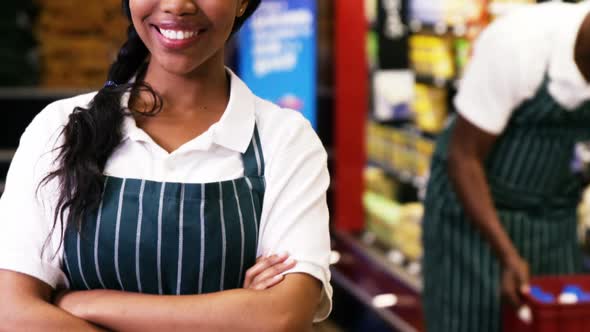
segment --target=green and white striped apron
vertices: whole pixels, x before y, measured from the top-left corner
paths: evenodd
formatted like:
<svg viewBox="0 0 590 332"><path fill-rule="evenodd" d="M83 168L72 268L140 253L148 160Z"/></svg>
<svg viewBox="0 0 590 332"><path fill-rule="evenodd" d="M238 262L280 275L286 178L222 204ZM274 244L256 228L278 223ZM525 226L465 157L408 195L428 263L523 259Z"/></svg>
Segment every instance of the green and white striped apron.
<svg viewBox="0 0 590 332"><path fill-rule="evenodd" d="M566 110L551 97L548 90L549 81L547 77L534 97L526 101L514 112L504 133L499 137L486 162L486 174L500 220L521 255L529 263L532 275L573 273L578 270L580 261L576 237L576 207L579 202L582 187L580 181L570 170L576 142L590 140L590 102L573 111ZM500 266L490 247L466 215L449 180L446 166L447 150L454 121L438 140L425 202L424 235L424 288L423 301L428 331L465 332L501 331Z"/></svg>
<svg viewBox="0 0 590 332"><path fill-rule="evenodd" d="M265 188L263 155L256 126L251 142L247 150L242 156L244 167L244 177L234 180L206 184L184 183L171 183L106 176L102 201L98 210L87 214L80 233L73 226L66 229L64 241L64 263L71 288L75 290L108 289L154 294L201 294L242 287L246 270L255 264L262 204Z"/></svg>

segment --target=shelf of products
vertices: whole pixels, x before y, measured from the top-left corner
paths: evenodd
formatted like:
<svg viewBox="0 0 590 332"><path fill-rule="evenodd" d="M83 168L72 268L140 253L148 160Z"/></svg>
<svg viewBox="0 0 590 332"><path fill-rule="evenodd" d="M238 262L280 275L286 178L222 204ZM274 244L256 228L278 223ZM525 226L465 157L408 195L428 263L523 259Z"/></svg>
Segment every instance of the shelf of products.
<svg viewBox="0 0 590 332"><path fill-rule="evenodd" d="M435 141L431 138L412 127L396 127L383 125L373 121L369 121L367 127L367 144L366 148L368 159L373 166L377 166L383 168L386 172L402 181L413 183L418 189L423 188L426 182L428 172L431 158L434 152Z"/></svg>
<svg viewBox="0 0 590 332"><path fill-rule="evenodd" d="M343 287L379 318L385 322L389 329L381 329L377 331L389 331L393 330L410 332L423 330L422 319L422 312L419 298L422 286L420 280L386 258L385 253L381 252L372 244L366 244L360 239L352 235L336 231L333 235L333 263L332 268L333 282L339 287ZM353 324L349 323L349 327Z"/></svg>
<svg viewBox="0 0 590 332"><path fill-rule="evenodd" d="M370 28L365 45L369 70L367 90L371 92L369 119L365 128L364 181L362 186L364 223L345 222L345 226L362 224L361 236L352 236L344 241L341 234L335 235L336 247L341 248L338 242L354 242L357 251L372 258L364 260L370 267L362 267L363 271L388 266L382 270L392 281L382 289L395 289L397 284L402 284L419 295L421 282L420 266L421 254L421 217L423 210L419 198L423 197L436 138L454 111L452 101L460 84L464 70L468 64L473 44L480 32L495 18L532 1L466 0L410 0L401 2L404 8L384 7L383 1L367 0L369 24L362 25ZM371 280L360 280L346 283L355 294L364 292L365 302L369 302L372 286L380 281L378 276ZM363 90L364 82L358 75L360 71L345 77L357 83L356 90ZM335 283L339 283L342 270L341 265L335 265ZM350 135L352 126L339 128L344 135ZM387 30L380 20L385 20L396 26ZM348 69L364 65L358 62L354 66L348 62ZM383 63L384 57L396 60ZM413 191L415 195L408 195L408 188ZM342 109L339 114L350 114ZM346 45L353 49L359 45ZM398 27L401 18L404 26ZM404 30L404 35L394 34ZM346 74L343 67L342 78ZM352 184L347 188L357 188ZM354 118L346 116L350 121Z"/></svg>

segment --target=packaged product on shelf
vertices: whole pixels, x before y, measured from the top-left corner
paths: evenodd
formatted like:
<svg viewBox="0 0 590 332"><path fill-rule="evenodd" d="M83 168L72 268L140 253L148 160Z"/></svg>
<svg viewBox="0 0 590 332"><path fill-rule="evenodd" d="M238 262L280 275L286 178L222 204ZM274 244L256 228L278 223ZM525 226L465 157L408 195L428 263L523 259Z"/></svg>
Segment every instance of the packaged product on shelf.
<svg viewBox="0 0 590 332"><path fill-rule="evenodd" d="M393 245L399 249L406 257L410 261L417 261L422 257L421 230L421 220L423 216L423 206L419 203L410 203L402 205L400 215L400 222L393 235Z"/></svg>
<svg viewBox="0 0 590 332"><path fill-rule="evenodd" d="M390 153L389 148L390 150L390 145L387 138L387 129L382 126L376 126L376 139L377 147L376 151L375 160L381 164L384 164L388 159L387 157Z"/></svg>
<svg viewBox="0 0 590 332"><path fill-rule="evenodd" d="M400 208L400 204L390 199L387 199L380 195L370 192L366 192L363 196L363 204L365 209L366 219L366 230L374 234L380 243L384 244L390 247L392 246L392 234L394 231L396 226L399 222Z"/></svg>
<svg viewBox="0 0 590 332"><path fill-rule="evenodd" d="M377 34L373 31L369 31L367 35L367 58L369 66L369 68L373 69L378 67L378 59L379 45L378 38Z"/></svg>
<svg viewBox="0 0 590 332"><path fill-rule="evenodd" d="M434 25L440 22L444 21L444 0L414 0L410 2L410 7L409 14L411 22L418 22L424 24Z"/></svg>
<svg viewBox="0 0 590 332"><path fill-rule="evenodd" d="M457 77L462 77L467 64L470 57L472 43L466 38L457 38L454 42L456 65Z"/></svg>
<svg viewBox="0 0 590 332"><path fill-rule="evenodd" d="M406 162L406 139L405 135L403 131L398 129L394 129L390 131L390 135L392 144L392 155L390 164L393 170L400 172L405 168Z"/></svg>
<svg viewBox="0 0 590 332"><path fill-rule="evenodd" d="M408 68L408 38L409 32L407 18L407 9L408 3L412 0L377 0L377 20L374 26L379 46L377 50L378 67L382 69L404 69Z"/></svg>
<svg viewBox="0 0 590 332"><path fill-rule="evenodd" d="M379 167L367 167L364 172L364 176L365 190L378 194L391 199L395 199L398 188L398 184Z"/></svg>
<svg viewBox="0 0 590 332"><path fill-rule="evenodd" d="M415 146L417 151L417 156L415 172L416 176L424 182L428 175L430 167L430 162L432 158L435 148L435 144L434 140L427 138L421 137L417 139Z"/></svg>
<svg viewBox="0 0 590 332"><path fill-rule="evenodd" d="M413 85L414 79L413 72L408 70L382 70L375 72L373 79L374 117L380 121L387 121L410 120L412 116L410 105L414 97Z"/></svg>
<svg viewBox="0 0 590 332"><path fill-rule="evenodd" d="M413 105L416 126L422 130L431 133L438 133L443 129L448 115L447 105L448 101L446 89L418 83L415 86L415 99Z"/></svg>
<svg viewBox="0 0 590 332"><path fill-rule="evenodd" d="M363 200L367 218L366 224L367 230L375 235L378 241L391 249L399 250L407 261L416 261L420 259L422 255L421 236L421 221L423 214L423 208L421 204L417 203L401 204L392 200L372 192L365 192Z"/></svg>
<svg viewBox="0 0 590 332"><path fill-rule="evenodd" d="M437 79L451 79L455 77L454 60L452 44L452 39L446 36L420 35L417 34L410 37L410 61L417 75L421 75Z"/></svg>
<svg viewBox="0 0 590 332"><path fill-rule="evenodd" d="M403 172L411 178L415 178L416 175L415 170L416 170L417 158L418 157L417 152L416 146L417 142L420 137L420 133L415 130L406 129L405 131L406 157L406 162L404 166Z"/></svg>
<svg viewBox="0 0 590 332"><path fill-rule="evenodd" d="M473 22L479 21L481 17L485 15L487 0L445 0L444 17L445 23L452 26L461 25L467 25Z"/></svg>

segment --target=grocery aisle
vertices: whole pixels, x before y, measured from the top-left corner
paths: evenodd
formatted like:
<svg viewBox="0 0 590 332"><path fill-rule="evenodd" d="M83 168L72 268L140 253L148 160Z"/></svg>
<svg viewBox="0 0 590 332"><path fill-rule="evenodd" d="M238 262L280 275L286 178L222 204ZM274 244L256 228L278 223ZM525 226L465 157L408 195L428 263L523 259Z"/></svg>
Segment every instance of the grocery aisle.
<svg viewBox="0 0 590 332"><path fill-rule="evenodd" d="M336 112L341 118L335 122L336 140L360 149L337 150L335 170L336 189L341 182L345 188L335 192L335 249L342 258L332 269L337 271L335 281L350 289L351 296L364 299L365 306L376 313L377 319L390 323L390 329L423 331L421 298L422 270L422 218L424 214L423 202L436 140L455 112L452 102L471 58L472 48L481 31L496 19L537 1L518 0L486 1L467 0L461 1L410 0L393 3L374 0L355 5L343 6L342 18L364 10L367 19L364 23L350 20L340 26L343 36L351 36L349 40L359 40L358 44L337 46L335 53L342 58L342 68L337 65L335 86L343 93L336 96ZM579 243L588 255L590 222L587 193L580 207L579 230ZM360 115L358 98L363 98L369 106ZM361 46L367 48L364 54L359 50Z"/></svg>

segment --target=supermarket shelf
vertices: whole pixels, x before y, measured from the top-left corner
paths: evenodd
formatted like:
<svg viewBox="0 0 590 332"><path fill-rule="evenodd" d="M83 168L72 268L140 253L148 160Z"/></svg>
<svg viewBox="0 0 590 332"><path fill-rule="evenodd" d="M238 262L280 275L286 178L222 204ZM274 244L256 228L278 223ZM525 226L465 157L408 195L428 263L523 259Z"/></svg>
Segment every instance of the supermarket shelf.
<svg viewBox="0 0 590 332"><path fill-rule="evenodd" d="M410 29L414 33L420 33L440 35L440 36L447 35L453 35L457 37L462 37L466 35L468 28L465 24L449 25L443 22L438 23L434 24L432 23L422 22L418 20L412 20L409 25Z"/></svg>
<svg viewBox="0 0 590 332"><path fill-rule="evenodd" d="M352 235L337 231L333 235L333 250L340 255L338 262L332 265L333 282L361 302L366 310L372 311L395 331L423 331L423 317L420 296L422 286L420 280L406 272L401 268L390 262L383 253L367 245ZM384 297L395 299L386 305L379 302Z"/></svg>
<svg viewBox="0 0 590 332"><path fill-rule="evenodd" d="M410 273L398 263L392 254L394 251L378 243L375 235L370 232L365 232L361 238L359 239L349 236L355 245L369 256L378 264L389 271L394 276L412 290L417 293L422 293L423 286L421 278L418 275Z"/></svg>
<svg viewBox="0 0 590 332"><path fill-rule="evenodd" d="M370 166L377 167L383 170L388 175L397 179L402 182L410 185L416 188L419 192L425 190L426 184L426 179L422 177L417 177L412 175L408 172L402 172L394 169L381 163L369 159L368 164Z"/></svg>
<svg viewBox="0 0 590 332"><path fill-rule="evenodd" d="M442 88L446 88L450 87L451 88L458 89L460 83L460 79L450 79L444 78L425 75L421 75L417 74L415 78L415 82Z"/></svg>

